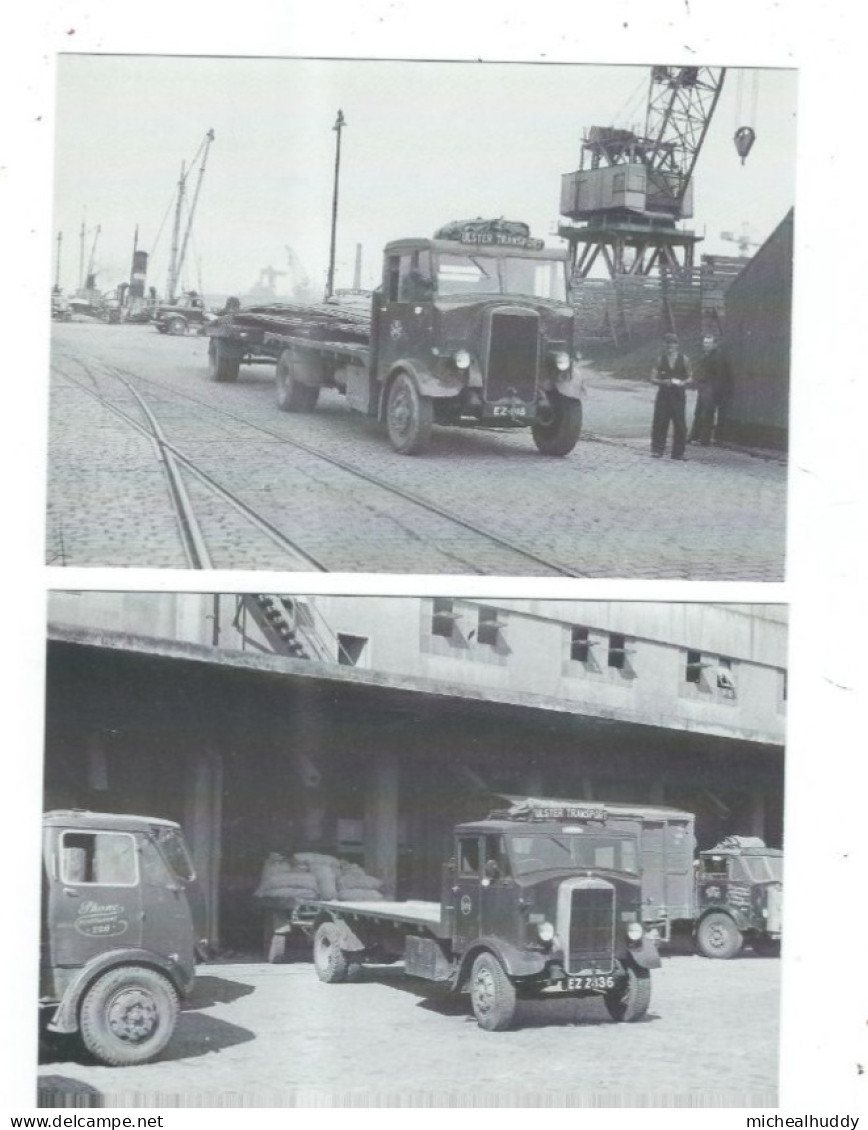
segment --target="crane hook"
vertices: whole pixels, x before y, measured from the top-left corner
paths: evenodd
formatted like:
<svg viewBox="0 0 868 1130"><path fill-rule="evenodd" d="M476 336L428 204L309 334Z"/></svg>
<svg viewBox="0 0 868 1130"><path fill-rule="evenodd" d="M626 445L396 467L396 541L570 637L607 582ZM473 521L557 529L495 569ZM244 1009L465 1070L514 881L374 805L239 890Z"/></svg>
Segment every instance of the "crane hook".
<svg viewBox="0 0 868 1130"><path fill-rule="evenodd" d="M746 159L754 143L756 136L754 129L749 126L742 126L737 129L734 135L734 141L738 155L740 156L742 165L744 165Z"/></svg>

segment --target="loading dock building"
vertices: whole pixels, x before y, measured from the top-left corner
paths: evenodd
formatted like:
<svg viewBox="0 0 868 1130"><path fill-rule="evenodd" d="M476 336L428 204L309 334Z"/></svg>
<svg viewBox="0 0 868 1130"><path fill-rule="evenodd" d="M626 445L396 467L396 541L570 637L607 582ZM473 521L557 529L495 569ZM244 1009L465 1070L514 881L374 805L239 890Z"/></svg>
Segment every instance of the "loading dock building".
<svg viewBox="0 0 868 1130"><path fill-rule="evenodd" d="M728 833L756 834L777 846L782 844L786 683L786 616L781 606L585 601L487 601L424 597L277 597L286 648L253 610L254 597L231 594L56 593L51 596L48 642L44 805L144 813L177 819L184 825L208 897L212 935L228 950L258 948L261 928L252 898L266 854L314 849L358 860L397 896L436 897L453 822L486 814L500 792L525 792L603 800L663 803L696 811L699 846L709 846Z"/></svg>

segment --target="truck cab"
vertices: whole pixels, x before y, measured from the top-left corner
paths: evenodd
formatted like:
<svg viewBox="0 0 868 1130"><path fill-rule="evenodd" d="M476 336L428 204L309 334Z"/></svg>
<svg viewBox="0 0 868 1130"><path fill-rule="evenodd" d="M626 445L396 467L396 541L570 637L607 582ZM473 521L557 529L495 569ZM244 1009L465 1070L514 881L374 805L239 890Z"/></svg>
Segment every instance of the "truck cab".
<svg viewBox="0 0 868 1130"><path fill-rule="evenodd" d="M574 311L567 298L567 252L544 247L543 241L531 237L526 226L498 221L467 221L449 225L430 239L401 239L385 245L382 284L373 301L372 361L380 398L379 409L395 448L409 454L425 442L431 423L503 427L530 426L538 449L545 454L567 455L580 436L582 417L582 379L574 348Z"/></svg>
<svg viewBox="0 0 868 1130"><path fill-rule="evenodd" d="M204 905L180 825L160 818L74 811L50 811L43 816L43 877L39 1005L48 1032L78 1035L90 1053L107 1065L127 1065L147 1062L161 1051L172 1036L181 1000L193 985L197 955L204 954L208 944L203 935Z"/></svg>
<svg viewBox="0 0 868 1130"><path fill-rule="evenodd" d="M173 301L156 305L151 314L151 320L158 332L179 335L187 334L192 327L203 334L205 325L215 320L216 315L207 310L203 298L195 291L188 291Z"/></svg>
<svg viewBox="0 0 868 1130"><path fill-rule="evenodd" d="M747 942L759 955L779 955L782 931L783 875L783 852L767 846L757 837L729 836L713 849L700 852L696 874L696 944L701 953L710 958L730 958L736 956Z"/></svg>

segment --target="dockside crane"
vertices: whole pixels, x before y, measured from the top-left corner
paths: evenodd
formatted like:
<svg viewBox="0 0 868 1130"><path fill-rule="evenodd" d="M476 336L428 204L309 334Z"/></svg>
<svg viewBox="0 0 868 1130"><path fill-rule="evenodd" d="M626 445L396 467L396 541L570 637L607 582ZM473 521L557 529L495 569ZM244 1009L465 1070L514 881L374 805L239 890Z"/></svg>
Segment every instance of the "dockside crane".
<svg viewBox="0 0 868 1130"><path fill-rule="evenodd" d="M178 184L167 285L167 301L171 303L177 299L178 282L181 277L191 231L206 166L210 146L215 137L213 128L208 130L191 166L202 156L195 188L189 210L186 227L182 239L180 234L182 213L186 194L188 172L183 161Z"/></svg>
<svg viewBox="0 0 868 1130"><path fill-rule="evenodd" d="M726 68L652 66L643 133L612 127L590 126L583 140L580 169L562 176L561 215L570 221L557 229L570 245L574 281L586 277L601 256L611 277L648 275L656 266L677 275L692 270L695 244L701 237L676 225L692 215L692 178L725 80Z"/></svg>

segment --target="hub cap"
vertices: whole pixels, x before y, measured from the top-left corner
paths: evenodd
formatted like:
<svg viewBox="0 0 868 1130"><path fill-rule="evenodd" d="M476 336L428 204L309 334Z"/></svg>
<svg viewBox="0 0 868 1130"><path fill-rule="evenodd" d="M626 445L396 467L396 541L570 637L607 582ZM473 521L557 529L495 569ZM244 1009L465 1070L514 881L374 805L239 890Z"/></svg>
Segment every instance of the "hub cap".
<svg viewBox="0 0 868 1130"><path fill-rule="evenodd" d="M149 1038L157 1027L158 1013L155 1001L150 993L138 987L131 987L123 990L114 997L107 1011L107 1020L113 1034L119 1039L127 1043L138 1044Z"/></svg>

